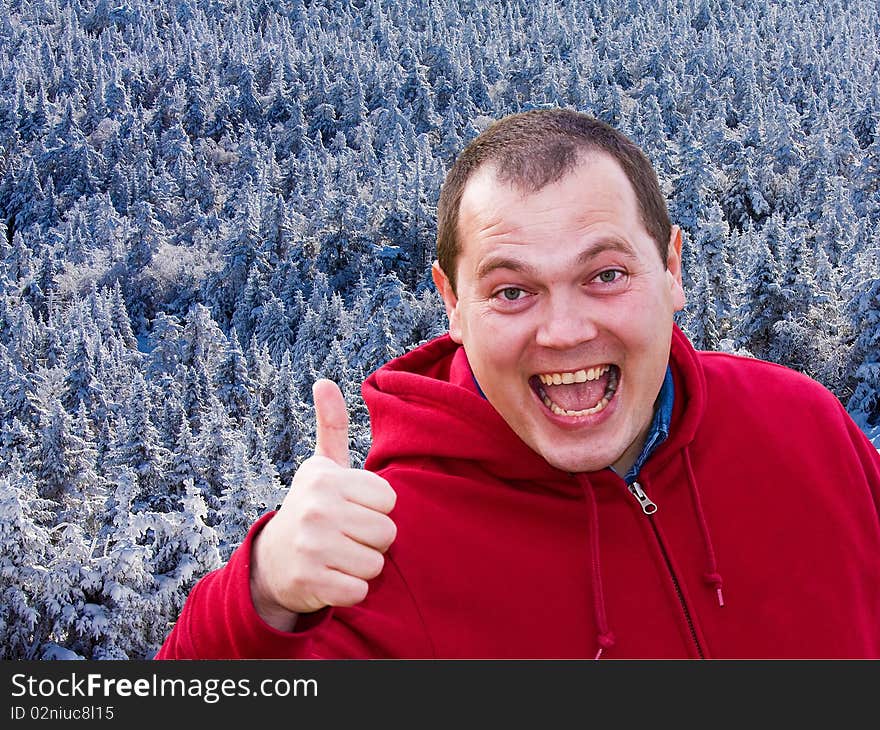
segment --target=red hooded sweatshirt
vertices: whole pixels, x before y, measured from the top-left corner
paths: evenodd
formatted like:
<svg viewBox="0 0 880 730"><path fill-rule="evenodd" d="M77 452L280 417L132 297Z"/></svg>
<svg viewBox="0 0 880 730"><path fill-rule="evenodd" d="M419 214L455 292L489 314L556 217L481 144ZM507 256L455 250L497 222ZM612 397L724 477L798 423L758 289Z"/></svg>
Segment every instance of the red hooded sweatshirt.
<svg viewBox="0 0 880 730"><path fill-rule="evenodd" d="M392 514L399 533L365 601L353 608L331 608L301 618L294 633L274 631L257 616L249 596L249 562L253 538L271 514L260 519L226 566L198 582L157 658L699 658L880 658L880 456L832 394L810 379L783 367L725 354L696 352L676 327L671 357L675 396L670 435L649 458L632 488L610 469L574 475L555 469L524 444L478 392L463 350L445 335L389 363L368 378L363 388L375 439L365 466L389 480L399 496ZM648 515L635 495L646 496L658 509Z"/></svg>

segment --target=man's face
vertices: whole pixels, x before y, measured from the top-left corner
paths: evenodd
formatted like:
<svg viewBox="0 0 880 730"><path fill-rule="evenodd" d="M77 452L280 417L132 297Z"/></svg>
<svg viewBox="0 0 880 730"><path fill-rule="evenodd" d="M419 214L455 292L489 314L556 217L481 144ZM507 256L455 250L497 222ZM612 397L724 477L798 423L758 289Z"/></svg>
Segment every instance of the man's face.
<svg viewBox="0 0 880 730"><path fill-rule="evenodd" d="M635 194L620 165L605 153L585 153L573 173L533 194L525 194L498 180L491 165L478 170L464 188L458 228L461 250L457 263L457 294L436 262L433 274L448 313L451 338L463 345L476 378L489 401L521 439L555 467L571 472L594 471L613 465L621 474L634 462L644 442L668 362L673 314L684 306L680 267L680 232L674 227L666 262L662 261L656 244L642 224Z"/></svg>

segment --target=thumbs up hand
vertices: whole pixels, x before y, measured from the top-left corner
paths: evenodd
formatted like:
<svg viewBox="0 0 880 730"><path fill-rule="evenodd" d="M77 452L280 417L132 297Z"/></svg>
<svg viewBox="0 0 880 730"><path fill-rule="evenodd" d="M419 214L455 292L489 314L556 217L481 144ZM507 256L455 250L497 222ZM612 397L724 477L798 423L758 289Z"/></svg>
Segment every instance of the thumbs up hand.
<svg viewBox="0 0 880 730"><path fill-rule="evenodd" d="M329 605L350 606L363 601L368 591L367 581L379 575L384 565L384 553L396 538L396 525L387 515L395 505L396 493L385 479L369 471L350 468L348 441L348 418L344 397L336 384L328 380L318 380L313 386L317 433L316 452L302 463L279 510L258 535L252 549L251 592L256 610L267 623L282 631L292 631L298 614L313 612Z"/></svg>

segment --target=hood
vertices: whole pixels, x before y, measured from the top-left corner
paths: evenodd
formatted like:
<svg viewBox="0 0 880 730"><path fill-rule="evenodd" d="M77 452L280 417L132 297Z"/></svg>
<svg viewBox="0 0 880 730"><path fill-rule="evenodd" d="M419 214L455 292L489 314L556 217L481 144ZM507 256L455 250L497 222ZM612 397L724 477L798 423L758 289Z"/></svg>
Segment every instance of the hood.
<svg viewBox="0 0 880 730"><path fill-rule="evenodd" d="M647 463L653 468L659 468L668 461L671 456L688 447L694 439L706 406L706 381L702 366L691 343L677 325L673 325L670 354L670 363L673 377L674 391L674 403L669 435L651 456Z"/></svg>
<svg viewBox="0 0 880 730"><path fill-rule="evenodd" d="M369 376L362 386L362 393L370 414L373 441L365 467L377 472L393 462L397 463L428 458L462 460L476 462L499 477L512 480L547 480L566 479L567 475L551 466L520 439L479 391L462 347L453 341L447 333L391 361Z"/></svg>
<svg viewBox="0 0 880 730"><path fill-rule="evenodd" d="M392 463L428 458L466 460L480 463L485 469L502 478L513 480L571 481L566 473L551 466L518 437L478 389L463 349L446 334L430 341L391 361L370 375L363 384L362 393L370 414L373 441L365 467L377 472ZM670 436L657 450L652 460L659 463L693 439L705 399L705 382L693 348L678 327L673 326L671 357L675 389L675 403Z"/></svg>

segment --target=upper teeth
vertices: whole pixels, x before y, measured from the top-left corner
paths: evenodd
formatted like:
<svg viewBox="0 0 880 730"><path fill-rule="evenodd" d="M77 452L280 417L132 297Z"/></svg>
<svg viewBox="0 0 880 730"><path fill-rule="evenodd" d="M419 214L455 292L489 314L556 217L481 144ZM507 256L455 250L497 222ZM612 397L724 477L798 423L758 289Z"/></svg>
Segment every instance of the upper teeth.
<svg viewBox="0 0 880 730"><path fill-rule="evenodd" d="M610 369L610 365L604 365L572 372L539 374L540 381L545 385L554 385L575 383L579 383L598 379Z"/></svg>

